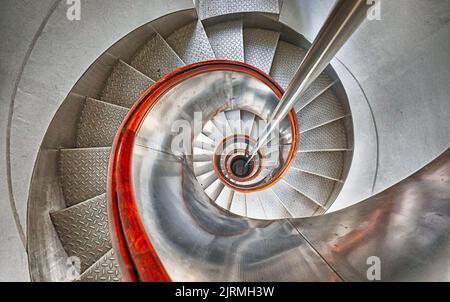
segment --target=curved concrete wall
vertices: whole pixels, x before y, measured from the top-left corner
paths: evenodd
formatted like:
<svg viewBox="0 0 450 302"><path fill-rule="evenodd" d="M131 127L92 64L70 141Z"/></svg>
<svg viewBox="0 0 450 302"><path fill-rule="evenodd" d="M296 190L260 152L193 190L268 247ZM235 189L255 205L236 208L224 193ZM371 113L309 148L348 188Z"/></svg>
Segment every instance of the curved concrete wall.
<svg viewBox="0 0 450 302"><path fill-rule="evenodd" d="M118 1L102 0L81 0L81 21L68 21L66 14L69 7L63 0L21 1L9 0L2 4L0 20L2 26L1 69L2 74L0 83L1 99L1 144L1 184L1 241L0 246L1 266L0 280L29 280L25 249L25 237L28 193L30 181L38 151L49 124L60 105L80 77L101 54L122 37L139 27L161 16L177 11L195 7L192 0L125 0ZM11 166L10 185L6 180L8 162ZM11 145L8 151L7 142Z"/></svg>
<svg viewBox="0 0 450 302"><path fill-rule="evenodd" d="M6 0L2 5L0 20L2 27L0 94L0 165L1 221L0 246L1 268L0 279L28 279L24 242L25 238L27 202L30 180L39 148L48 126L55 113L75 83L86 70L104 51L121 38L138 27L156 18L174 11L193 8L193 0L123 0L119 1L103 0L82 0L81 21L69 21L66 17L67 1L57 0L25 1ZM446 0L397 0L382 2L382 22L374 21L365 24L337 56L353 74L363 89L373 111L378 132L378 172L374 188L375 193L404 178L434 158L450 145L450 111L449 100L450 56L448 49L450 1ZM285 0L280 20L312 40L320 27L334 1L330 0ZM4 176L10 163L11 177L8 182Z"/></svg>

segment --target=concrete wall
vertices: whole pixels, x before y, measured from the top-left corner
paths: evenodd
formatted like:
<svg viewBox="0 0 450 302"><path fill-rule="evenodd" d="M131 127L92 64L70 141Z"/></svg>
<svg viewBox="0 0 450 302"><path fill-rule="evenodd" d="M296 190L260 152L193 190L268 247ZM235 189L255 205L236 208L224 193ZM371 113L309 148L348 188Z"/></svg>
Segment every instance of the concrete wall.
<svg viewBox="0 0 450 302"><path fill-rule="evenodd" d="M378 139L378 164L376 180L373 189L375 193L386 189L424 166L450 147L450 87L448 83L450 76L450 0L381 0L381 21L366 21L336 56L347 67L358 81L367 98L375 120ZM310 40L314 39L333 4L334 0L284 0L280 21L302 33Z"/></svg>
<svg viewBox="0 0 450 302"><path fill-rule="evenodd" d="M67 6L64 0L3 0L0 12L0 70L0 225L0 280L28 280L25 246L26 215L29 184L39 148L49 123L63 100L79 78L94 60L119 39L138 27L158 17L174 11L193 7L192 0L82 0L81 21L69 21L66 17ZM378 131L378 170L374 191L379 191L402 179L430 161L450 145L450 117L449 95L450 62L449 45L450 27L449 20L450 2L446 0L384 0L382 7L382 21L367 22L337 56L358 80L366 95L373 111ZM284 0L281 21L298 30L312 41L333 2L332 0ZM12 175L8 179L8 166Z"/></svg>
<svg viewBox="0 0 450 302"><path fill-rule="evenodd" d="M54 0L31 1L19 1L9 0L2 2L2 7L0 11L0 41L0 69L1 73L0 80L0 210L0 281L28 281L29 277L25 247L25 231L24 226L26 210L26 202L16 203L11 197L13 193L9 186L7 175L7 168L9 164L9 157L7 157L7 145L10 110L10 106L15 97L17 84L30 51L35 41L36 33L53 5ZM22 219L18 219L20 211ZM26 184L22 189L26 191Z"/></svg>
<svg viewBox="0 0 450 302"><path fill-rule="evenodd" d="M38 151L48 126L60 105L76 82L91 64L107 49L126 34L154 19L172 12L193 7L193 0L172 0L168 1L152 0L81 0L81 21L68 21L66 14L68 6L64 0L48 0L32 1L7 0L2 2L0 14L1 33L0 56L1 69L0 86L0 169L1 216L0 225L0 280L29 280L24 242L26 229L27 205L30 181Z"/></svg>

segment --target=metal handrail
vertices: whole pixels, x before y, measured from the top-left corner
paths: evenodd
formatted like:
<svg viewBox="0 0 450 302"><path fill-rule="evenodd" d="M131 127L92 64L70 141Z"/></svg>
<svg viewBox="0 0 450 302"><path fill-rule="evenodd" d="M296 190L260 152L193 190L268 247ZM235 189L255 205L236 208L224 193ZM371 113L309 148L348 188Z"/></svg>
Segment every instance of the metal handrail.
<svg viewBox="0 0 450 302"><path fill-rule="evenodd" d="M375 3L375 1L363 0L338 0L299 67L291 82L281 100L269 119L267 125L261 133L256 144L253 148L247 163L251 161L260 148L264 145L271 134L292 109L300 97L325 69L337 53L368 15L368 11Z"/></svg>

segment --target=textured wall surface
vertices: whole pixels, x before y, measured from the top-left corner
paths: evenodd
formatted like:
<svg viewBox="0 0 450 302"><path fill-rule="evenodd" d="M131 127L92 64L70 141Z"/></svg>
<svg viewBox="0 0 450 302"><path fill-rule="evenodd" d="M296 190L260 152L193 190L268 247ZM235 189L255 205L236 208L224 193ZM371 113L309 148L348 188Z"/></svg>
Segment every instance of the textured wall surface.
<svg viewBox="0 0 450 302"><path fill-rule="evenodd" d="M1 36L2 40L0 52L1 75L0 80L0 157L1 228L0 235L0 280L29 280L24 242L26 230L27 202L31 177L40 145L51 120L68 93L87 68L107 49L126 34L156 18L178 10L192 8L195 4L190 0L153 1L145 0L112 1L108 0L81 0L81 21L68 21L66 14L68 6L64 0L26 1L9 0L3 1L0 13ZM10 167L10 179L8 175L8 167Z"/></svg>
<svg viewBox="0 0 450 302"><path fill-rule="evenodd" d="M9 164L7 153L8 126L10 111L10 106L15 96L15 89L24 66L27 55L28 56L35 39L35 35L55 0L31 1L19 1L10 0L2 2L2 8L0 12L0 39L3 41L0 46L0 174L0 281L29 281L27 262L27 256L25 250L25 230L23 225L26 213L26 201L18 205L10 197L11 192L8 188L7 168ZM22 222L19 218L19 210L22 215ZM23 190L27 190L27 186L23 186Z"/></svg>
<svg viewBox="0 0 450 302"><path fill-rule="evenodd" d="M382 191L415 172L438 156L450 146L450 108L448 79L450 78L450 47L449 43L450 29L450 0L397 0L393 1L381 0L381 21L369 21L364 23L338 54L338 58L346 65L359 82L366 95L372 110L376 125L378 138L378 169L374 192ZM310 40L314 39L333 4L334 0L285 0L280 17L282 22L304 34Z"/></svg>
<svg viewBox="0 0 450 302"><path fill-rule="evenodd" d="M82 0L81 21L69 21L66 17L67 3L61 0L3 0L0 12L0 73L0 280L28 280L25 246L26 214L30 180L39 148L51 119L70 90L87 68L109 47L122 37L138 27L158 17L174 11L193 7L192 0L120 0ZM378 133L378 172L374 192L380 191L414 172L450 146L450 110L449 101L450 55L449 51L450 22L449 18L450 4L448 0L398 0L382 2L382 22L374 21L366 23L337 55L358 80L368 99L374 115ZM332 0L285 0L280 20L304 34L309 40L313 39L333 2ZM8 179L8 166L12 175Z"/></svg>

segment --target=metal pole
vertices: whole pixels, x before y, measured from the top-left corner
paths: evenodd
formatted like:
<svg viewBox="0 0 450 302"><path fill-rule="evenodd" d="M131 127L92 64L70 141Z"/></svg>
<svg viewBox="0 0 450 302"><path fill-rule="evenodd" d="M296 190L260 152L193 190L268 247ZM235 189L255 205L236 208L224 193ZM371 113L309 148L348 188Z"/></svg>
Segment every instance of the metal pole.
<svg viewBox="0 0 450 302"><path fill-rule="evenodd" d="M367 16L368 11L375 3L375 1L367 0L338 0L306 55L281 100L269 119L266 127L258 139L257 144L253 147L251 155L247 163L248 164L265 142L273 131L292 109L299 98L305 91L317 78L323 71L341 48Z"/></svg>

